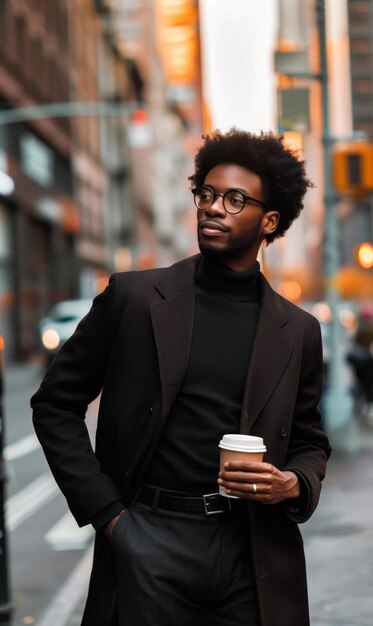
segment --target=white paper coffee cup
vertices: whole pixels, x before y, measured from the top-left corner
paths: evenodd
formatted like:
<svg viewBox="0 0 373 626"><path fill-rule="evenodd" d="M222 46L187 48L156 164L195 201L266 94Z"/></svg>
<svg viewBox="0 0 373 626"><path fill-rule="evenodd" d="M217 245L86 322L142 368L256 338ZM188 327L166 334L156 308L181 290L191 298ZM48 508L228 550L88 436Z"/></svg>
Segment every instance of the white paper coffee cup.
<svg viewBox="0 0 373 626"><path fill-rule="evenodd" d="M261 437L251 435L235 434L225 434L219 443L220 453L220 471L224 471L224 463L228 461L262 461L266 447ZM229 496L225 493L225 489L223 486L219 486L219 493L225 497L238 498L237 496Z"/></svg>

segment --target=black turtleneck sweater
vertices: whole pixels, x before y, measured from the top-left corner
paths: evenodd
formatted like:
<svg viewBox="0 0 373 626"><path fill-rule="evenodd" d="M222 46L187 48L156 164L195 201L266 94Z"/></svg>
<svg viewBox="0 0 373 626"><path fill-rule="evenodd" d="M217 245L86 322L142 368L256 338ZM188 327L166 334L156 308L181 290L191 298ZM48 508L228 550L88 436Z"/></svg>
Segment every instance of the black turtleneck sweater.
<svg viewBox="0 0 373 626"><path fill-rule="evenodd" d="M177 398L171 411L147 477L147 483L167 489L195 493L209 493L217 491L217 477L219 469L219 451L218 444L223 434L239 432L244 387L255 335L259 308L257 285L259 264L248 270L236 272L218 264L210 258L203 256L197 271L196 305L191 349L186 373Z"/></svg>

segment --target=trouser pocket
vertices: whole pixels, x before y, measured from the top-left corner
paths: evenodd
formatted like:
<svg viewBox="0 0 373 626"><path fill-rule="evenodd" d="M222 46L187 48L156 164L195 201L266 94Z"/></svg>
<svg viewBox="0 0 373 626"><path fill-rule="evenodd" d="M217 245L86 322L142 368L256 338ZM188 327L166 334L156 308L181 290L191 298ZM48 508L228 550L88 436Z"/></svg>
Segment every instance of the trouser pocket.
<svg viewBox="0 0 373 626"><path fill-rule="evenodd" d="M114 546L117 540L117 536L119 541L126 529L127 524L128 526L130 516L130 512L129 507L122 512L115 525L110 539L110 543Z"/></svg>

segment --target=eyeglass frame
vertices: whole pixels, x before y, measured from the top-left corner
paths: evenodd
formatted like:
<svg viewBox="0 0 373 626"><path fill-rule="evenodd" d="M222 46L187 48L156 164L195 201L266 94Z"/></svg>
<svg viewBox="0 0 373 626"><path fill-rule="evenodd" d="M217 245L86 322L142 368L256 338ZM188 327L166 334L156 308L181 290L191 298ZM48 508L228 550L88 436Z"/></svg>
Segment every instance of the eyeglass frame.
<svg viewBox="0 0 373 626"><path fill-rule="evenodd" d="M217 197L222 197L222 203L225 211L231 215L236 215L240 213L248 202L253 202L262 207L268 210L268 207L261 201L256 199L239 189L233 188L229 189L224 193L220 193L216 192L213 188L208 185L201 185L201 186L191 189L194 197L194 204L198 210L206 210L210 208L215 202ZM238 192L242 195L244 200L242 208L238 211L232 213L232 212L227 210L224 201L227 194L235 191ZM212 202L208 207L202 208L197 206L196 199L196 195L197 191L205 188L212 192L213 196Z"/></svg>

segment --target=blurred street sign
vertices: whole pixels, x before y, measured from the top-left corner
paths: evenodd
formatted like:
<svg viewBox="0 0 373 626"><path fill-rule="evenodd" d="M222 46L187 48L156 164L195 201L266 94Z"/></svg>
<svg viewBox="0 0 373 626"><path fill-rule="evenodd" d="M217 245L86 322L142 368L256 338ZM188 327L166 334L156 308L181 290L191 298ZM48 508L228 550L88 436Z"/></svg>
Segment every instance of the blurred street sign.
<svg viewBox="0 0 373 626"><path fill-rule="evenodd" d="M294 51L275 51L275 69L276 73L289 75L308 72L310 71L309 54L308 50L298 50Z"/></svg>
<svg viewBox="0 0 373 626"><path fill-rule="evenodd" d="M310 133L310 127L309 92L309 88L291 88L287 89L278 89L278 108L279 114L278 125L280 133L288 131L297 131L303 133Z"/></svg>
<svg viewBox="0 0 373 626"><path fill-rule="evenodd" d="M192 85L188 84L175 84L173 85L169 85L166 90L166 94L168 101L173 102L179 104L185 104L193 102L196 94L195 89Z"/></svg>
<svg viewBox="0 0 373 626"><path fill-rule="evenodd" d="M154 139L153 134L153 130L149 120L149 117L146 111L142 109L137 109L132 116L128 128L128 139L129 145L133 148L140 149L149 148L152 144Z"/></svg>

